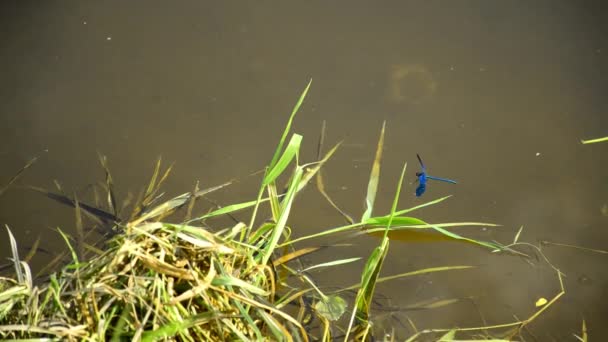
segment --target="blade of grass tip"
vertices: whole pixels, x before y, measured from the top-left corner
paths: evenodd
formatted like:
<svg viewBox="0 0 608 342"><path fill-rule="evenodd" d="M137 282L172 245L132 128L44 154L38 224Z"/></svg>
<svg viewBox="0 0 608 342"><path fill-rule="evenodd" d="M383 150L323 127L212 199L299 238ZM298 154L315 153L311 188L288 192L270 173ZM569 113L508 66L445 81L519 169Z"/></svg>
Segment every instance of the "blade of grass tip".
<svg viewBox="0 0 608 342"><path fill-rule="evenodd" d="M192 193L184 193L169 200L163 203L144 213L136 219L129 222L128 226L132 227L136 226L144 221L148 220L162 216L166 216L176 210L182 207L192 197ZM206 189L196 192L194 197L198 197L221 188L232 182L228 182L221 185Z"/></svg>
<svg viewBox="0 0 608 342"><path fill-rule="evenodd" d="M273 182L282 174L285 169L297 155L299 151L302 140L302 136L298 134L293 134L288 145L278 161L268 172L264 178L263 182L263 186L266 186Z"/></svg>
<svg viewBox="0 0 608 342"><path fill-rule="evenodd" d="M325 138L326 132L326 120L323 120L318 144L317 149L317 159L320 159L321 157L322 152Z"/></svg>
<svg viewBox="0 0 608 342"><path fill-rule="evenodd" d="M418 205L411 208L406 209L395 212L395 216L401 216L408 213L425 207L434 205L444 201L451 197L452 197L452 195L448 195L435 200Z"/></svg>
<svg viewBox="0 0 608 342"><path fill-rule="evenodd" d="M311 180L313 176L317 175L318 177L321 173L321 170L325 164L329 160L342 144L345 141L340 141L329 150L324 156L317 161L312 163L306 164L307 168L308 169L306 173L300 186L300 190ZM315 165L311 167L308 167L310 165Z"/></svg>
<svg viewBox="0 0 608 342"><path fill-rule="evenodd" d="M324 247L318 246L316 247L308 247L293 251L292 253L282 255L274 260L273 261L272 263L275 268L282 264L284 264L292 260L300 258L303 256L310 254L319 250Z"/></svg>
<svg viewBox="0 0 608 342"><path fill-rule="evenodd" d="M84 252L84 244L85 246L84 238L84 234L83 225L80 207L79 202L74 192L75 214L75 224L76 232L77 254L79 260L83 260Z"/></svg>
<svg viewBox="0 0 608 342"><path fill-rule="evenodd" d="M190 223L194 221L203 220L213 217L219 216L231 213L252 207L258 204L258 201L251 201L247 202L231 205L225 206L218 209L202 216L191 220L185 223ZM261 203L268 201L268 199L263 199L259 201Z"/></svg>
<svg viewBox="0 0 608 342"><path fill-rule="evenodd" d="M604 142L608 141L608 135L607 137L597 138L596 139L584 140L581 139L581 143L584 144L591 144L595 143Z"/></svg>
<svg viewBox="0 0 608 342"><path fill-rule="evenodd" d="M313 270L313 269L331 267L344 264L351 263L357 261L361 259L360 257L356 257L352 258L337 260L314 265L306 268L301 271L301 273L307 272Z"/></svg>
<svg viewBox="0 0 608 342"><path fill-rule="evenodd" d="M143 200L144 192L146 192L142 189L140 189L137 196L133 206L133 208L130 215L129 216L128 220L129 222L134 220L141 213L143 209Z"/></svg>
<svg viewBox="0 0 608 342"><path fill-rule="evenodd" d="M26 285L28 289L32 289L33 287L33 280L31 270L29 266L25 261L21 261L20 264L23 270L24 276L24 280Z"/></svg>
<svg viewBox="0 0 608 342"><path fill-rule="evenodd" d="M379 140L377 146L375 158L373 163L367 190L366 203L366 209L361 219L361 222L365 222L367 219L371 217L376 196L378 187L380 171L380 167L385 131L385 127L386 121L384 121L382 127Z"/></svg>
<svg viewBox="0 0 608 342"><path fill-rule="evenodd" d="M159 156L155 165L153 173L145 192L145 198L152 196L155 188L157 178L160 172L161 163L163 158Z"/></svg>
<svg viewBox="0 0 608 342"><path fill-rule="evenodd" d="M502 247L501 245L494 243L487 242L473 239L465 237L447 230L442 228L435 225L429 224L431 228L441 233L454 239L467 241L490 249L501 249Z"/></svg>
<svg viewBox="0 0 608 342"><path fill-rule="evenodd" d="M23 284L24 282L24 277L23 272L21 268L20 262L17 245L16 241L8 225L5 224L9 237L11 248L13 262L15 269L15 270L19 284Z"/></svg>
<svg viewBox="0 0 608 342"><path fill-rule="evenodd" d="M280 215L281 208L279 198L276 187L276 183L272 183L267 186L267 192L269 200L272 217L272 218L275 223Z"/></svg>
<svg viewBox="0 0 608 342"><path fill-rule="evenodd" d="M264 179L266 180L269 170L273 169L278 160L284 145L286 139L291 127L294 118L307 94L313 80L311 79L302 93L298 101L294 107L282 135L278 145L274 153L270 163L266 169ZM242 232L240 239L242 241L247 234L249 234L250 230L254 225L261 198L264 190L265 185L261 185L257 198L257 202L254 208L251 216L250 223L247 228L247 229Z"/></svg>
<svg viewBox="0 0 608 342"><path fill-rule="evenodd" d="M314 238L329 236L333 234L344 232L351 230L358 230L366 224L364 223L355 223L350 225L342 226L322 231L321 232L293 239L285 242L277 247L284 247L288 245L291 245L295 243Z"/></svg>
<svg viewBox="0 0 608 342"><path fill-rule="evenodd" d="M283 145L291 128L292 123L295 116L302 104L308 92L312 82L312 78L308 83L306 87L300 96L292 111L276 150L270 163L268 168L273 168L275 165L283 148Z"/></svg>
<svg viewBox="0 0 608 342"><path fill-rule="evenodd" d="M223 205L222 205L210 198L206 197L205 196L205 200L213 205L214 206L207 211L209 213L213 211L215 209L219 209L223 207ZM244 228L246 225L243 223L236 217L230 213L226 213L227 216L236 224L242 224Z"/></svg>
<svg viewBox="0 0 608 342"><path fill-rule="evenodd" d="M67 197L68 197L63 190L62 186L61 185L58 180L54 179L53 182L59 193Z"/></svg>
<svg viewBox="0 0 608 342"><path fill-rule="evenodd" d="M197 197L197 198L216 191L221 189L230 185L235 181L233 180L229 180L231 181L228 181L219 185L207 188L200 190L195 193L195 197Z"/></svg>
<svg viewBox="0 0 608 342"><path fill-rule="evenodd" d="M315 165L311 167L306 167L307 171L304 175L300 185L298 191L302 190L308 183L312 178L314 176L320 174L322 168L329 159L335 153L342 143L340 140L323 158L316 162L308 164L305 166L311 165Z"/></svg>
<svg viewBox="0 0 608 342"><path fill-rule="evenodd" d="M396 213L398 204L399 198L401 192L403 181L407 166L407 163L404 163L397 188L395 196L393 202L390 214L389 221L386 227L383 239L388 241L388 233L392 224L394 218Z"/></svg>
<svg viewBox="0 0 608 342"><path fill-rule="evenodd" d="M24 261L29 262L34 256L38 250L40 243L41 240L40 235L39 235L32 246L27 254L24 259Z"/></svg>
<svg viewBox="0 0 608 342"><path fill-rule="evenodd" d="M519 239L521 233L524 227L523 224L518 231L514 238L513 244L516 244Z"/></svg>
<svg viewBox="0 0 608 342"><path fill-rule="evenodd" d="M146 206L150 205L152 200L156 197L155 196L159 191L166 180L170 174L173 168L174 164L171 164L165 171L153 190L146 199Z"/></svg>
<svg viewBox="0 0 608 342"><path fill-rule="evenodd" d="M26 163L9 181L5 186L0 187L0 196L21 176L23 172L36 162L39 157L35 156Z"/></svg>
<svg viewBox="0 0 608 342"><path fill-rule="evenodd" d="M116 201L113 186L113 182L107 161L107 157L99 153L98 152L99 159L106 176L105 178L107 190L107 200L110 211L115 215L113 216L118 216Z"/></svg>
<svg viewBox="0 0 608 342"><path fill-rule="evenodd" d="M77 265L79 264L79 260L76 252L72 246L69 240L69 238L61 229L57 228L57 230L60 234L64 240L69 249L70 252L74 263Z"/></svg>
<svg viewBox="0 0 608 342"><path fill-rule="evenodd" d="M586 322L583 318L582 325L582 338L584 342L587 342L588 340L588 336L587 331Z"/></svg>

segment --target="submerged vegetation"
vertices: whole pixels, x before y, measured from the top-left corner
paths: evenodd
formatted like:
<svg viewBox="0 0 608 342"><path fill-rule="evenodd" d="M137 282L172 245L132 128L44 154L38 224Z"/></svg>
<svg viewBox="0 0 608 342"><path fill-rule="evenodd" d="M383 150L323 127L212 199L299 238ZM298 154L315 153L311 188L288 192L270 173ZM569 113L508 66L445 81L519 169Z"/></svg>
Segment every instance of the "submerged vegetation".
<svg viewBox="0 0 608 342"><path fill-rule="evenodd" d="M310 87L309 83L294 108L274 154L264 173L257 196L254 200L225 206L192 219L192 210L196 199L231 183L203 190L197 189L159 204L159 188L168 176L170 167L162 174L159 160L148 186L142 194L128 217L121 220L107 161L101 158L106 175L106 209L82 203L74 196L33 188L52 199L76 209L76 234L72 237L59 230L67 245L69 261L40 284L36 284L28 263L20 258L17 243L7 226L11 244L13 277L0 277L0 337L6 339L113 341L125 340L230 341L274 341L345 340L370 341L381 336L390 340L394 337L390 331L374 331L372 305L377 284L399 278L435 272L454 272L472 267L467 265L450 265L381 276L391 241L409 232L416 234L435 234L443 239L457 240L482 247L491 252L527 256L514 248L520 245L518 232L512 244L507 245L468 238L450 231L452 227L477 225L489 227L494 225L474 222L432 224L408 215L415 210L444 201L446 197L406 209L399 209L399 199L406 166L402 169L400 182L395 185L394 201L388 213L376 215L375 200L379 182L385 126L381 131L367 189L366 208L358 221L340 209L325 191L320 169L338 149L339 143L313 163L301 164L298 156L303 136L291 132L292 121ZM320 250L319 246L298 247L300 242L346 233L377 235L382 239L365 263L359 283L330 293L317 286L308 273L312 269L330 268L354 262L361 258L333 260L304 268L299 262L301 257ZM347 225L328 229L318 234L293 238L288 221L296 197L314 177L319 191L348 221ZM494 326L416 331L407 341L431 340L454 341L457 334L472 339L500 341L511 339L565 293L559 270L555 269L562 289L555 297L538 305L538 310L527 319ZM247 209L252 210L248 222L237 222L229 228L212 229L205 223L208 219ZM101 243L89 243L91 231L83 228L83 216L87 217L104 237ZM169 224L170 215L179 210L186 210L185 219ZM261 206L269 207L270 219L259 219ZM292 170L286 185L278 186L280 176L287 177L287 169ZM449 304L445 302L423 307L429 309ZM354 293L354 299L350 303L345 292Z"/></svg>

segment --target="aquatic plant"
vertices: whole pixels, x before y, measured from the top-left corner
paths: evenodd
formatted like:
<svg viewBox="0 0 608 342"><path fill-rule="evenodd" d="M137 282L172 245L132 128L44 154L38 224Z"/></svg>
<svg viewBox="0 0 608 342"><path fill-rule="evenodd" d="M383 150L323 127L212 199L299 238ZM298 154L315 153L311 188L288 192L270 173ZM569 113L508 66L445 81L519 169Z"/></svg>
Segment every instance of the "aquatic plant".
<svg viewBox="0 0 608 342"><path fill-rule="evenodd" d="M399 240L408 232L430 232L445 239L465 242L496 252L523 254L514 250L519 234L510 246L468 238L451 231L450 227L482 225L490 228L495 225L472 222L434 224L406 215L421 208L443 202L447 197L399 210L399 197L406 168L404 164L390 211L382 215L374 215L386 125L382 128L367 188L366 208L358 222L342 211L325 191L320 170L341 145L335 145L315 162L300 165L299 154L303 136L291 132L292 122L310 87L310 82L293 109L275 152L264 171L257 197L253 200L221 207L192 219L193 203L202 196L228 186L230 182L203 190L198 188L159 204L159 190L172 168L162 172L159 159L148 185L128 217L120 218L107 159L99 157L105 171L106 209L83 203L73 196L30 187L52 199L75 208L76 215L76 236L72 237L59 230L68 248L68 262L41 284L36 286L29 265L20 258L17 244L8 226L7 231L11 245L13 277L0 277L0 337L4 339L115 341L126 339L138 341L166 340L187 341L264 341L352 340L369 341L376 334L371 323L372 302L377 284L399 278L436 272L455 271L470 268L467 264L435 267L384 276L382 267L393 238ZM320 246L296 247L298 243L349 232L359 235L368 234L381 236L380 243L367 259L359 283L330 293L319 288L307 272L313 269L324 269L356 262L360 257L332 260L305 268L299 262L301 257L320 250ZM349 221L347 225L330 228L316 234L294 238L288 221L295 199L314 177L320 193ZM409 340L417 340L423 336L440 336L442 341L452 340L458 331L479 333L501 328L513 336L558 299L564 293L562 285L562 292L526 320L490 327L424 330L416 332ZM207 220L251 208L249 222L238 222L225 229L213 230L207 227ZM101 243L87 243L90 231L83 228L83 214L93 221L104 238ZM170 215L186 207L186 219L173 223L168 222ZM269 206L271 218L261 221L258 217L262 205ZM277 184L288 168L293 169L285 186ZM343 293L355 291L355 299L350 305ZM61 255L48 265L56 265L64 259ZM426 307L430 309L450 304L445 302Z"/></svg>

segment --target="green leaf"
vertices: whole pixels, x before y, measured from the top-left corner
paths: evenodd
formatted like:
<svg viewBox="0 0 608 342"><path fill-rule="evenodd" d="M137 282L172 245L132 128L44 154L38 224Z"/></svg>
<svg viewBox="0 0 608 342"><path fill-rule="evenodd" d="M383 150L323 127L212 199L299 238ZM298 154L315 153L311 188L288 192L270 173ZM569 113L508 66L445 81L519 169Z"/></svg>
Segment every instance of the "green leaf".
<svg viewBox="0 0 608 342"><path fill-rule="evenodd" d="M269 165L270 168L273 168L279 157L281 151L282 151L284 143L290 130L293 120L307 94L313 80L311 79L302 93L298 101L294 107L291 114L282 136L275 152L271 161Z"/></svg>
<svg viewBox="0 0 608 342"><path fill-rule="evenodd" d="M258 201L251 201L247 202L241 203L226 206L207 214L202 216L198 218L193 219L186 222L189 223L197 220L201 220L230 213L245 209L251 207L255 206ZM261 199L260 203L269 200L267 199Z"/></svg>
<svg viewBox="0 0 608 342"><path fill-rule="evenodd" d="M285 151L280 158L276 164L269 171L264 178L263 182L263 186L266 186L275 181L282 173L285 169L298 153L302 140L302 136L298 134L294 134L291 139Z"/></svg>
<svg viewBox="0 0 608 342"><path fill-rule="evenodd" d="M296 169L283 203L283 210L280 215L276 225L271 234L268 245L262 250L262 264L266 265L278 243L278 241L286 225L294 198L297 191L298 185L302 177L303 172L302 168L298 166Z"/></svg>
<svg viewBox="0 0 608 342"><path fill-rule="evenodd" d="M343 314L346 310L347 304L345 300L338 296L335 295L331 296L327 296L323 298L319 301L315 303L314 307L317 313L325 318L330 321L335 321L339 319Z"/></svg>
<svg viewBox="0 0 608 342"><path fill-rule="evenodd" d="M365 221L372 215L373 208L378 187L380 172L380 167L384 140L385 128L386 121L384 121L381 131L377 147L375 158L373 163L367 190L366 202L366 209L361 219L361 223Z"/></svg>
<svg viewBox="0 0 608 342"><path fill-rule="evenodd" d="M308 267L301 271L303 274L303 272L307 272L314 269L321 268L329 267L350 263L357 261L361 259L360 257L354 257L356 258L351 258L338 260L319 264Z"/></svg>

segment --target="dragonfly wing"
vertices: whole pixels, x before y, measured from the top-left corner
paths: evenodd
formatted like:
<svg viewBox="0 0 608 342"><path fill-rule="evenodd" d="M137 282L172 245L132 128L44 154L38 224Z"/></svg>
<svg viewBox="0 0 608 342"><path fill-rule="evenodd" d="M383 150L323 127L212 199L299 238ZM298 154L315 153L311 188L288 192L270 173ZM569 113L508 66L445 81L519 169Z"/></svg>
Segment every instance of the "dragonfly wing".
<svg viewBox="0 0 608 342"><path fill-rule="evenodd" d="M418 155L420 154L416 154L418 160L420 164L423 171L423 173L425 169L426 169L424 164L420 156Z"/></svg>
<svg viewBox="0 0 608 342"><path fill-rule="evenodd" d="M441 181L453 184L457 184L457 182L453 180L444 178L429 176L427 174L426 178L429 179L439 181Z"/></svg>

